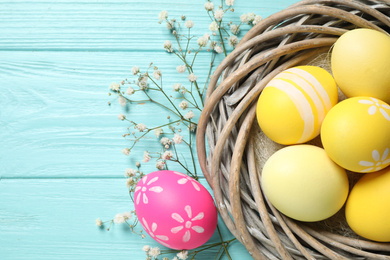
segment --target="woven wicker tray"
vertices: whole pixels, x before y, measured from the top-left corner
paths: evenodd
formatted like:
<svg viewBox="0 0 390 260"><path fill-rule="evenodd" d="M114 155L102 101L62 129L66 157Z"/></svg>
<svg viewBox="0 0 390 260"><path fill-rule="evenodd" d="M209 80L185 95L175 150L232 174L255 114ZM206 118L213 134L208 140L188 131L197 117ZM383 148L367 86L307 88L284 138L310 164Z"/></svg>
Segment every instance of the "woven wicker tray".
<svg viewBox="0 0 390 260"><path fill-rule="evenodd" d="M264 87L276 74L290 67L294 66L329 50L339 36L349 30L361 27L374 29L390 34L390 0L361 1L343 0L304 0L266 18L247 33L233 52L218 66L211 79L206 98L206 104L199 121L197 135L197 148L200 165L208 182L212 187L218 209L225 223L232 233L247 249L254 259L390 259L390 243L382 243L370 241L354 236L341 235L316 226L290 219L277 211L267 200L262 193L260 183L261 167L256 163L255 148L259 146L255 138L249 138L252 133L260 130L253 130L257 98ZM259 152L270 153L266 142L260 142L264 147L259 148ZM208 148L206 153L206 136Z"/></svg>

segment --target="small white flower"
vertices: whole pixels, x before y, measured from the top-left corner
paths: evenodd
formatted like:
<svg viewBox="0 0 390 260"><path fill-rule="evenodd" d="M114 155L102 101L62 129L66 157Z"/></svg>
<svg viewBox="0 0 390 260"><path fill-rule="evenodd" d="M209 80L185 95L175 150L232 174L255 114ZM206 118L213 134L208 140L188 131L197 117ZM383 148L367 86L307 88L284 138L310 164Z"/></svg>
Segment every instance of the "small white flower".
<svg viewBox="0 0 390 260"><path fill-rule="evenodd" d="M204 4L204 8L208 11L212 11L214 8L214 3L212 2L207 2Z"/></svg>
<svg viewBox="0 0 390 260"><path fill-rule="evenodd" d="M137 161L135 165L136 165L137 169L138 168L141 166L140 162Z"/></svg>
<svg viewBox="0 0 390 260"><path fill-rule="evenodd" d="M225 0L225 4L228 6L233 6L235 1L236 0Z"/></svg>
<svg viewBox="0 0 390 260"><path fill-rule="evenodd" d="M258 24L263 18L261 17L263 16L257 15L256 15L252 23L254 25Z"/></svg>
<svg viewBox="0 0 390 260"><path fill-rule="evenodd" d="M157 80L158 80L162 77L160 76L162 75L160 70L154 70L153 75L153 77Z"/></svg>
<svg viewBox="0 0 390 260"><path fill-rule="evenodd" d="M192 123L190 123L188 127L188 129L192 132L194 132L196 128L196 124Z"/></svg>
<svg viewBox="0 0 390 260"><path fill-rule="evenodd" d="M167 29L170 30L174 29L174 20L169 20L171 21L167 21L166 26Z"/></svg>
<svg viewBox="0 0 390 260"><path fill-rule="evenodd" d="M178 134L174 134L174 135L173 139L172 139L175 144L181 144L183 140L183 136L182 136Z"/></svg>
<svg viewBox="0 0 390 260"><path fill-rule="evenodd" d="M168 15L168 12L164 10L160 12L158 17L160 22L167 19Z"/></svg>
<svg viewBox="0 0 390 260"><path fill-rule="evenodd" d="M117 92L121 91L120 90L120 84L115 82L113 82L112 84L111 82L110 89Z"/></svg>
<svg viewBox="0 0 390 260"><path fill-rule="evenodd" d="M238 44L238 40L237 36L233 35L232 34L229 38L228 42L229 46L233 46L233 47L237 45Z"/></svg>
<svg viewBox="0 0 390 260"><path fill-rule="evenodd" d="M175 92L178 92L180 90L181 86L181 84L179 83L177 83L172 86L172 87Z"/></svg>
<svg viewBox="0 0 390 260"><path fill-rule="evenodd" d="M177 252L177 257L182 260L186 260L188 257L188 251L182 250L184 251L182 251L178 253Z"/></svg>
<svg viewBox="0 0 390 260"><path fill-rule="evenodd" d="M165 137L163 137L160 139L160 143L165 146L165 145L170 144L170 142L169 138Z"/></svg>
<svg viewBox="0 0 390 260"><path fill-rule="evenodd" d="M132 216L131 212L125 212L121 214L124 216L125 220L128 220L132 218Z"/></svg>
<svg viewBox="0 0 390 260"><path fill-rule="evenodd" d="M126 94L129 95L130 95L134 94L135 90L131 87L130 87L126 90Z"/></svg>
<svg viewBox="0 0 390 260"><path fill-rule="evenodd" d="M173 155L172 151L166 151L162 154L161 158L164 160L170 160L173 156Z"/></svg>
<svg viewBox="0 0 390 260"><path fill-rule="evenodd" d="M125 218L123 214L121 213L119 213L115 215L114 219L114 223L119 224L123 223L125 222Z"/></svg>
<svg viewBox="0 0 390 260"><path fill-rule="evenodd" d="M165 41L163 46L166 51L169 52L173 52L172 43L171 41L167 40Z"/></svg>
<svg viewBox="0 0 390 260"><path fill-rule="evenodd" d="M240 29L238 25L236 24L231 24L230 27L230 31L235 35L239 33Z"/></svg>
<svg viewBox="0 0 390 260"><path fill-rule="evenodd" d="M139 73L139 67L137 66L133 66L131 70L132 74L135 75L138 73Z"/></svg>
<svg viewBox="0 0 390 260"><path fill-rule="evenodd" d="M119 114L118 117L118 119L122 121L126 119L124 118L126 118L124 114Z"/></svg>
<svg viewBox="0 0 390 260"><path fill-rule="evenodd" d="M249 18L247 14L246 15L245 13L241 15L240 18L241 22L245 24L247 24L249 22Z"/></svg>
<svg viewBox="0 0 390 260"><path fill-rule="evenodd" d="M129 188L135 184L133 177L130 177L126 179L126 184L127 188Z"/></svg>
<svg viewBox="0 0 390 260"><path fill-rule="evenodd" d="M218 23L216 21L212 21L214 22L211 22L209 26L209 30L214 32L218 31L219 25L218 27Z"/></svg>
<svg viewBox="0 0 390 260"><path fill-rule="evenodd" d="M203 36L201 37L199 37L197 41L197 44L201 47L205 47L207 45L208 41L208 39Z"/></svg>
<svg viewBox="0 0 390 260"><path fill-rule="evenodd" d="M188 20L185 22L185 26L190 29L191 28L194 26L194 22L192 20Z"/></svg>
<svg viewBox="0 0 390 260"><path fill-rule="evenodd" d="M164 169L165 163L165 161L158 161L156 164L156 168L160 170Z"/></svg>
<svg viewBox="0 0 390 260"><path fill-rule="evenodd" d="M149 255L156 258L157 257L161 254L160 249L161 248L155 247L153 248L151 248L148 253Z"/></svg>
<svg viewBox="0 0 390 260"><path fill-rule="evenodd" d="M125 171L124 176L127 177L132 177L136 175L136 171L135 170L131 168L127 168Z"/></svg>
<svg viewBox="0 0 390 260"><path fill-rule="evenodd" d="M253 22L255 18L256 15L252 12L251 12L247 14L248 16L248 18L249 22Z"/></svg>
<svg viewBox="0 0 390 260"><path fill-rule="evenodd" d="M217 45L217 46L214 47L214 50L218 53L222 53L223 51L222 47Z"/></svg>
<svg viewBox="0 0 390 260"><path fill-rule="evenodd" d="M197 80L197 76L193 73L192 73L188 75L188 78L190 82L193 82Z"/></svg>
<svg viewBox="0 0 390 260"><path fill-rule="evenodd" d="M179 107L184 110L188 108L188 102L184 100L180 103L179 102Z"/></svg>
<svg viewBox="0 0 390 260"><path fill-rule="evenodd" d="M206 33L202 36L207 39L208 42L210 39L210 34L208 33Z"/></svg>
<svg viewBox="0 0 390 260"><path fill-rule="evenodd" d="M180 73L184 73L186 69L186 66L184 65L181 65L177 66L176 70Z"/></svg>
<svg viewBox="0 0 390 260"><path fill-rule="evenodd" d="M195 115L192 110L190 111L186 114L183 116L187 119L192 119Z"/></svg>
<svg viewBox="0 0 390 260"><path fill-rule="evenodd" d="M122 151L122 153L126 155L126 156L130 155L130 149L128 148L124 148Z"/></svg>
<svg viewBox="0 0 390 260"><path fill-rule="evenodd" d="M163 129L161 128L156 128L154 131L154 133L157 138L162 134L163 134Z"/></svg>
<svg viewBox="0 0 390 260"><path fill-rule="evenodd" d="M172 260L177 260L179 259L175 256Z"/></svg>
<svg viewBox="0 0 390 260"><path fill-rule="evenodd" d="M148 87L148 78L147 76L143 76L139 78L137 84L140 88L142 90L147 89Z"/></svg>
<svg viewBox="0 0 390 260"><path fill-rule="evenodd" d="M122 97L124 96L119 96L118 99L119 104L123 107L125 106L127 101L126 98Z"/></svg>
<svg viewBox="0 0 390 260"><path fill-rule="evenodd" d="M148 252L150 250L150 246L148 245L144 245L146 246L143 246L142 250L146 252Z"/></svg>
<svg viewBox="0 0 390 260"><path fill-rule="evenodd" d="M217 21L221 21L223 17L224 13L225 12L221 9L219 9L214 12L214 17Z"/></svg>
<svg viewBox="0 0 390 260"><path fill-rule="evenodd" d="M143 158L143 160L146 164L151 158L151 157L148 151L144 151Z"/></svg>
<svg viewBox="0 0 390 260"><path fill-rule="evenodd" d="M217 42L215 41L211 41L209 45L210 49L214 49L215 46L217 46Z"/></svg>
<svg viewBox="0 0 390 260"><path fill-rule="evenodd" d="M96 226L97 226L101 227L103 224L102 220L99 218L98 217L95 221Z"/></svg>
<svg viewBox="0 0 390 260"><path fill-rule="evenodd" d="M135 124L135 129L136 129L140 132L142 132L147 128L145 124L141 123L140 123L136 125Z"/></svg>

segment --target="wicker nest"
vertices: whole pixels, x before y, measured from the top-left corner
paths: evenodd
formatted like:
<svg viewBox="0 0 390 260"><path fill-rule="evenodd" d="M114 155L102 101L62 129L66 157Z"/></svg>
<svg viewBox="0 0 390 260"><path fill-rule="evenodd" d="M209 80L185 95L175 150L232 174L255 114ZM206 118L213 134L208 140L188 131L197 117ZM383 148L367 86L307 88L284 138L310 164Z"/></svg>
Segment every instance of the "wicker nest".
<svg viewBox="0 0 390 260"><path fill-rule="evenodd" d="M278 73L329 50L339 36L349 30L361 27L374 29L390 34L390 0L304 0L268 17L249 31L230 55L224 59L212 76L206 98L206 105L199 119L197 138L198 155L201 167L208 182L213 189L217 207L225 223L234 236L245 246L250 254L257 259L390 259L390 243L379 243L323 229L321 225L315 226L288 218L276 210L268 201L262 192L260 182L261 168L256 162L254 138L250 138L255 115L257 98L266 84ZM268 147L260 147L260 151L266 151ZM208 146L206 152L206 136Z"/></svg>

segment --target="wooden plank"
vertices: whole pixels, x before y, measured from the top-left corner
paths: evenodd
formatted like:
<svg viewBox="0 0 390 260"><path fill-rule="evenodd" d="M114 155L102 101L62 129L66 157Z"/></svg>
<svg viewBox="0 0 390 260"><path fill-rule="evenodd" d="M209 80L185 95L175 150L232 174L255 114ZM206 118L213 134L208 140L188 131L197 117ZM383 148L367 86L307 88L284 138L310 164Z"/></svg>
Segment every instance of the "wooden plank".
<svg viewBox="0 0 390 260"><path fill-rule="evenodd" d="M96 260L103 259L130 259L137 260L146 258L142 249L143 245L160 246L149 237L142 239L138 236L130 232L129 228L124 225L114 225L110 231L96 227L94 221L98 216L107 221L119 213L133 210L124 179L60 179L56 180L26 179L0 179L0 256L1 260L46 259L54 260L79 259L87 260L92 259ZM235 241L231 246L231 252L233 259L251 259L242 245ZM213 259L216 251L212 250L205 254L201 255L199 259ZM210 242L219 242L219 237L215 233ZM223 232L225 239L232 237L224 228Z"/></svg>
<svg viewBox="0 0 390 260"><path fill-rule="evenodd" d="M1 52L0 67L0 138L2 146L0 150L0 177L77 177L107 177L120 176L125 168L134 166L136 161L142 161L144 150L157 151L161 150L161 145L153 134L140 145L136 146L130 159L121 154L121 150L131 144L122 137L130 123L118 121L117 115L123 112L136 122L145 124L150 127L162 124L167 122L166 116L171 114L151 105L132 105L128 112L120 107L115 98L107 96L109 84L114 81L119 82L126 77L130 77L130 70L133 65L138 65L145 70L152 60L162 71L167 94L174 95L171 85L180 82L189 85L186 75L177 73L175 67L181 63L174 56L163 52L136 53L114 52ZM203 53L198 56L197 75L206 75L209 67L209 53ZM154 163L145 164L145 171L155 171ZM189 163L190 155L186 152L184 157ZM113 101L112 107L107 105L107 101ZM158 99L162 94L158 93L153 95ZM199 82L205 81L199 77ZM176 100L177 104L182 100Z"/></svg>
<svg viewBox="0 0 390 260"><path fill-rule="evenodd" d="M158 25L158 15L161 10L168 10L170 18L180 19L183 14L196 23L192 31L199 36L207 32L211 21L203 7L204 1L157 1L153 0L139 1L94 1L90 0L76 1L61 0L57 1L27 1L23 0L7 1L2 0L0 6L0 50L29 50L40 51L44 50L63 51L136 51L149 51L161 49L163 43L169 36L169 32L165 29L165 25ZM257 3L253 1L236 1L234 8L234 13L228 13L226 22L232 21L236 24L240 22L239 18L242 13L253 12L265 17L286 7L297 0L264 0ZM251 27L244 25L241 36ZM219 1L215 1L216 6Z"/></svg>

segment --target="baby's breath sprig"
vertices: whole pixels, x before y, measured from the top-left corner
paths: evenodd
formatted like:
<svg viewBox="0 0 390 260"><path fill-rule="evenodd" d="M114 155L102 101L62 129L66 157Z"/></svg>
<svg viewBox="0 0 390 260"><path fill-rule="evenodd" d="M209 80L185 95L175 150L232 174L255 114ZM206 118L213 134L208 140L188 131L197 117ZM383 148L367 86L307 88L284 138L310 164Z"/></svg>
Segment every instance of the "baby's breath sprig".
<svg viewBox="0 0 390 260"><path fill-rule="evenodd" d="M169 93L163 84L164 72L151 62L145 71L138 66L131 67L132 79L125 79L119 83L111 83L109 96L114 95L121 106L129 108L133 105L150 103L158 106L167 112L166 122L153 126L147 125L122 113L118 115L118 119L128 123L127 132L122 136L131 143L121 151L129 157L133 148L140 142L153 136L160 142L161 148L157 151L144 150L143 162L147 163L155 159L155 167L160 170L168 169L172 163L183 169L186 174L198 180L197 169L194 147L194 137L197 125L197 116L202 110L204 106L204 95L218 55L227 56L231 50L237 46L243 26L254 26L263 18L251 12L242 14L239 23L225 22L234 11L233 7L235 0L220 0L220 5L208 0L204 3L204 7L210 20L206 33L202 35L194 35L193 28L197 25L183 14L179 19L169 17L167 10L161 11L158 16L160 24L164 23L173 39L163 41L162 46L165 51L177 57L180 63L176 68L178 74L185 74L188 81L184 83L175 83L172 87L173 93ZM166 257L160 258L161 255L175 253L173 260L194 259L199 253L211 248L220 247L215 259L221 259L223 255L231 259L227 246L237 239L224 240L217 225L220 241L216 243L206 244L190 251L162 250L157 247L144 246L143 250L146 254L146 259L170 259ZM108 226L107 231L114 224L126 223L130 227L131 231L145 238L143 231L135 228L139 222L134 211L117 214L113 219L103 222L100 218L96 220L96 225L100 227ZM136 185L144 175L141 169L141 163L137 161L135 169L129 168L125 170L126 184L129 190L129 195L133 203ZM206 77L202 78L194 68L200 53L206 51L210 53L210 62ZM191 163L186 162L181 153L183 149L187 149L191 158ZM107 103L111 105L111 101Z"/></svg>
<svg viewBox="0 0 390 260"><path fill-rule="evenodd" d="M166 255L170 255L174 254L175 255L171 260L185 260L187 259L194 260L197 255L202 252L214 248L218 248L217 254L214 259L222 259L223 256L226 255L228 259L232 260L228 250L229 245L237 239L233 238L228 240L223 240L221 233L217 226L219 235L221 240L220 242L205 244L195 249L191 250L182 250L180 251L171 249L163 250L157 247L152 248L148 245L143 246L143 250L146 254L148 260L154 259L156 260L160 259L165 260L169 260L169 258L167 257L160 258L160 256Z"/></svg>

